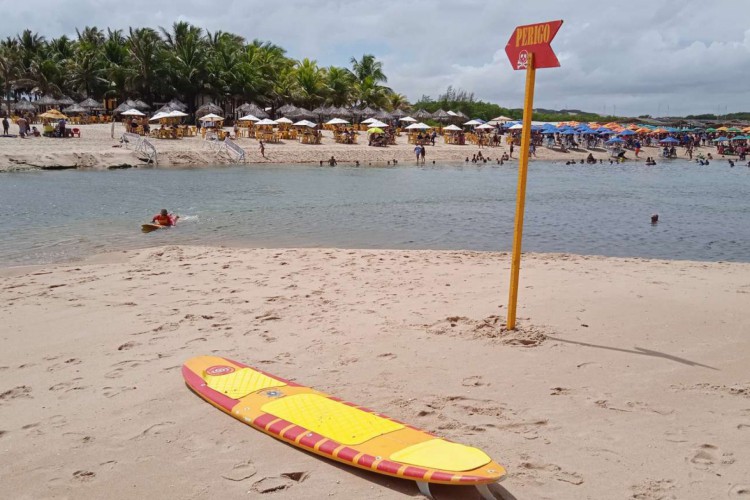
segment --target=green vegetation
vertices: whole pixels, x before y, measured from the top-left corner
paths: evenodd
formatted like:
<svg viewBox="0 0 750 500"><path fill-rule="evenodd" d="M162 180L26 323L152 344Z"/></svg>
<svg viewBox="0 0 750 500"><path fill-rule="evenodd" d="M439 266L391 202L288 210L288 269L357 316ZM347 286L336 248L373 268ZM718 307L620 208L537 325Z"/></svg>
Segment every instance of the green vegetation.
<svg viewBox="0 0 750 500"><path fill-rule="evenodd" d="M275 108L287 103L313 108L323 104L372 106L390 109L407 106L406 98L384 85L387 80L380 62L371 55L351 59L352 68L320 67L315 60L305 59L299 61L286 57L284 49L271 43L255 40L248 42L238 35L219 31L212 33L185 22L177 22L169 29L131 28L127 31L85 27L74 39L64 36L50 40L29 30L0 42L0 82L9 105L12 94L33 93L82 98L139 98L150 104L168 101L176 96L184 101L192 112L200 96L207 96L220 103L248 101Z"/></svg>

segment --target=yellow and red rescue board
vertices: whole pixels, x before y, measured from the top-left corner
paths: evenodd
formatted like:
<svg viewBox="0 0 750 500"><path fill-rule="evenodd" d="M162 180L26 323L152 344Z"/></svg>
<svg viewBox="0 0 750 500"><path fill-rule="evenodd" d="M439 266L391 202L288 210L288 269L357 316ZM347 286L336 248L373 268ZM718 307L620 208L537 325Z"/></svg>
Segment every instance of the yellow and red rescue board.
<svg viewBox="0 0 750 500"><path fill-rule="evenodd" d="M196 393L214 406L256 429L297 447L352 466L390 476L417 481L421 491L429 496L428 484L475 485L484 498L494 498L486 486L504 478L506 471L481 450L446 440L373 411L228 359L212 356L199 356L186 361L181 370L186 384Z"/></svg>

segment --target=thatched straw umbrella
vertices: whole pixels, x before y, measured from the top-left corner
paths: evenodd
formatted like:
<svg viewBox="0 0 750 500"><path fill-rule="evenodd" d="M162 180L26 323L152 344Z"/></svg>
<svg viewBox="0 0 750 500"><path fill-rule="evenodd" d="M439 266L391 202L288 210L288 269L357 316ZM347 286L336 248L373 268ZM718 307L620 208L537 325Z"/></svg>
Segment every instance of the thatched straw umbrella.
<svg viewBox="0 0 750 500"><path fill-rule="evenodd" d="M64 95L59 99L58 98L57 103L62 106L70 106L77 103L74 100L68 96Z"/></svg>
<svg viewBox="0 0 750 500"><path fill-rule="evenodd" d="M402 118L408 115L407 114L407 113L401 109L395 109L392 114L394 118L399 119L397 118Z"/></svg>
<svg viewBox="0 0 750 500"><path fill-rule="evenodd" d="M74 104L67 107L62 110L65 113L69 115L72 114L83 114L88 112L88 110L80 105L78 104Z"/></svg>
<svg viewBox="0 0 750 500"><path fill-rule="evenodd" d="M284 116L292 117L296 120L311 118L315 118L315 114L309 110L305 108L298 108L292 113L287 114Z"/></svg>
<svg viewBox="0 0 750 500"><path fill-rule="evenodd" d="M168 104L172 110L176 110L184 112L187 110L188 106L179 100L175 98L174 98L170 100Z"/></svg>
<svg viewBox="0 0 750 500"><path fill-rule="evenodd" d="M420 119L425 119L432 118L432 114L427 111L424 109L420 109L412 115L414 117Z"/></svg>
<svg viewBox="0 0 750 500"><path fill-rule="evenodd" d="M277 112L284 116L291 115L298 109L297 107L291 104L285 104L278 109Z"/></svg>
<svg viewBox="0 0 750 500"><path fill-rule="evenodd" d="M105 108L104 107L101 103L97 101L92 98L88 98L78 104L85 109L92 110L102 110Z"/></svg>
<svg viewBox="0 0 750 500"><path fill-rule="evenodd" d="M439 110L432 114L432 118L442 123L443 122L447 122L451 120L453 118L449 113L442 109L439 109Z"/></svg>
<svg viewBox="0 0 750 500"><path fill-rule="evenodd" d="M369 118L374 117L374 116L378 111L374 109L373 109L368 106L363 109L358 111L357 114L365 118Z"/></svg>
<svg viewBox="0 0 750 500"><path fill-rule="evenodd" d="M23 99L11 106L17 111L26 112L31 112L36 111L35 105L25 99Z"/></svg>
<svg viewBox="0 0 750 500"><path fill-rule="evenodd" d="M385 120L392 120L394 116L390 113L384 110L380 110L372 117L382 121Z"/></svg>
<svg viewBox="0 0 750 500"><path fill-rule="evenodd" d="M246 109L245 113L250 114L262 119L264 118L268 118L269 116L267 112L256 104L252 102Z"/></svg>
<svg viewBox="0 0 750 500"><path fill-rule="evenodd" d="M125 102L116 107L113 111L113 114L117 115L134 108Z"/></svg>
<svg viewBox="0 0 750 500"><path fill-rule="evenodd" d="M209 114L215 114L220 116L224 116L224 110L216 104L212 103L208 103L199 107L196 111L196 117L199 118Z"/></svg>
<svg viewBox="0 0 750 500"><path fill-rule="evenodd" d="M335 108L331 109L331 114L336 117L345 118L352 117L353 115L352 111L343 107L337 107L339 108Z"/></svg>
<svg viewBox="0 0 750 500"><path fill-rule="evenodd" d="M48 106L60 104L58 100L49 95L44 95L39 99L33 102L37 106Z"/></svg>
<svg viewBox="0 0 750 500"><path fill-rule="evenodd" d="M151 106L141 100L136 100L134 104L135 108L142 111L151 109Z"/></svg>

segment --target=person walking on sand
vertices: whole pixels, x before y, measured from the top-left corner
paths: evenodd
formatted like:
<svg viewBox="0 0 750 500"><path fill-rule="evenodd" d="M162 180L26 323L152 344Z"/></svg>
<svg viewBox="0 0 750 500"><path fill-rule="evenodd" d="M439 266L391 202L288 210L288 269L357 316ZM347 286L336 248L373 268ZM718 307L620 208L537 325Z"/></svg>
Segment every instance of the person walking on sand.
<svg viewBox="0 0 750 500"><path fill-rule="evenodd" d="M262 140L259 140L259 149L262 157L265 158L265 148L264 144Z"/></svg>
<svg viewBox="0 0 750 500"><path fill-rule="evenodd" d="M510 154L509 156L511 159L514 151L514 146L513 142L511 142L510 147Z"/></svg>
<svg viewBox="0 0 750 500"><path fill-rule="evenodd" d="M7 117L4 117L2 121L3 131L3 135L6 136L9 134L9 123Z"/></svg>
<svg viewBox="0 0 750 500"><path fill-rule="evenodd" d="M419 144L417 144L414 149L414 151L416 158L417 163L419 163L420 159L421 151L423 147Z"/></svg>
<svg viewBox="0 0 750 500"><path fill-rule="evenodd" d="M421 160L423 165L425 164L426 147L425 146L421 146L420 151Z"/></svg>

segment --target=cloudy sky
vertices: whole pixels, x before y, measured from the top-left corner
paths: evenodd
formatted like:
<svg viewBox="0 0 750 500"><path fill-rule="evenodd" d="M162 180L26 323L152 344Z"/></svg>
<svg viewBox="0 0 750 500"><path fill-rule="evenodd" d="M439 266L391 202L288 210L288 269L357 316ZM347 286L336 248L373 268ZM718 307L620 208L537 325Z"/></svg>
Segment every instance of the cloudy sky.
<svg viewBox="0 0 750 500"><path fill-rule="evenodd" d="M268 40L285 47L290 57L315 59L322 65L348 66L350 57L372 52L383 64L391 86L414 102L424 94L435 97L450 85L475 93L475 97L510 107L523 107L523 72L513 72L503 49L515 26L558 19L565 21L553 44L562 67L538 71L535 107L579 109L623 115L650 114L654 116L750 111L750 0L572 0L364 0L227 0L221 1L183 0L179 2L152 0L35 0L27 2L0 0L0 35L6 38L28 27L48 37L75 34L75 29L88 25L117 28L132 26L169 27L176 20L187 21L208 29L230 31L252 39Z"/></svg>

